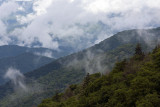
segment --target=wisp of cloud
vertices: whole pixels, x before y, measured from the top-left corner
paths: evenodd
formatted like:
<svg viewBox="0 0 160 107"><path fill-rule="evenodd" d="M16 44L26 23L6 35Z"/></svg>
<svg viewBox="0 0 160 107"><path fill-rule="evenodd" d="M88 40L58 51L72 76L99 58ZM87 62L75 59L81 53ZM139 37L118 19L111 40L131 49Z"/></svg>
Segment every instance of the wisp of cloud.
<svg viewBox="0 0 160 107"><path fill-rule="evenodd" d="M24 81L25 79L24 75L18 70L14 68L10 67L10 69L9 67L5 75L4 76L5 78L11 80L11 81L14 85L14 88L20 88L25 91L27 91L27 88Z"/></svg>

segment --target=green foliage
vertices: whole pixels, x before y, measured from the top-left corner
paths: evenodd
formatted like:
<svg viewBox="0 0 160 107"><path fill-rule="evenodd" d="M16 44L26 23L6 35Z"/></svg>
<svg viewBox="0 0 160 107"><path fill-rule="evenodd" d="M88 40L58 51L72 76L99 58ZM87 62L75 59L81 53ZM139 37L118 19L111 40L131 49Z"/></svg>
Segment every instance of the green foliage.
<svg viewBox="0 0 160 107"><path fill-rule="evenodd" d="M143 52L142 53L142 48L140 43L139 42L136 46L135 51L135 56L134 56L136 60L143 60L145 56Z"/></svg>
<svg viewBox="0 0 160 107"><path fill-rule="evenodd" d="M157 35L151 39L152 46L145 43L143 38L137 32L137 30L131 30L120 32L94 46L76 53L58 59L53 62L33 71L24 75L28 80L32 79L42 84L45 88L44 92L37 93L33 95L25 96L18 99L18 101L9 101L10 97L14 95L17 99L17 94L13 90L10 84L6 84L0 87L0 106L7 106L18 107L16 106L24 107L28 107L39 104L42 99L50 97L55 94L55 90L59 90L61 92L65 90L69 85L81 82L85 75L86 61L90 63L87 65L90 70L95 73L100 72L110 72L117 61L122 61L123 59L127 59L133 55L134 55L134 51L137 43L141 43L144 51L145 52L152 50L154 46L159 41L155 41L159 36L159 29L153 29L151 30L145 30L144 34L146 35L146 31L151 34ZM126 91L127 100L127 104L133 105L137 97L133 94L135 90L127 88L131 86L131 81L138 75L146 75L157 70L153 63L155 63L152 58L152 54L147 56L145 56L143 60L136 60L136 57L133 57L129 62L127 61L124 65L120 63L119 66L115 67L113 71L108 75L98 77L90 78L90 82L84 90L84 95L79 92L83 91L82 84L75 87L68 88L64 93L62 97L62 101L58 102L58 103L51 100L51 105L70 106L72 107L77 106L86 106L79 103L80 99L88 104L86 105L103 106L103 107L118 101L115 99L111 99L111 97L117 89L121 87L121 88L125 87ZM54 55L63 56L67 53L71 53L71 48L68 48L63 51L54 54ZM159 77L156 73L151 76L149 80L159 82ZM91 33L95 30L101 29L101 27L95 26L86 31ZM112 103L105 104L110 101L113 100ZM138 71L145 71L145 73L141 73ZM119 102L117 106L122 106ZM156 90L160 89L157 85ZM70 69L69 67L73 68L75 69ZM92 75L89 76L92 77Z"/></svg>
<svg viewBox="0 0 160 107"><path fill-rule="evenodd" d="M154 93L152 94L148 94L143 98L136 102L136 106L139 107L159 107L160 105L160 95L156 94L158 93Z"/></svg>
<svg viewBox="0 0 160 107"><path fill-rule="evenodd" d="M82 87L83 89L87 87L89 83L90 79L89 73L87 73L86 78L85 76L84 82Z"/></svg>
<svg viewBox="0 0 160 107"><path fill-rule="evenodd" d="M160 48L159 50L158 48L156 53L152 55L154 60L154 64L156 68L160 70Z"/></svg>
<svg viewBox="0 0 160 107"><path fill-rule="evenodd" d="M142 49L140 44L138 43L136 46L135 51L135 55L142 55L143 54Z"/></svg>
<svg viewBox="0 0 160 107"><path fill-rule="evenodd" d="M45 100L38 106L41 107L74 107L126 107L159 107L160 105L160 74L159 69L160 57L159 59L160 53L160 49L157 49L157 51L152 53L152 54L145 55L144 59L142 60L137 60L135 56L130 59L131 60L126 61L126 60L116 63L114 68L113 68L112 72L106 75L102 75L98 73L89 76L90 80L84 88L82 84L74 85L73 85L69 87L70 91L70 93L74 93L69 97L65 98L68 88L60 98L60 102L59 102L55 100L47 100L47 102L44 102ZM84 92L84 94L81 94L81 88ZM86 78L83 80L86 81ZM46 105L47 106L42 106L42 105Z"/></svg>

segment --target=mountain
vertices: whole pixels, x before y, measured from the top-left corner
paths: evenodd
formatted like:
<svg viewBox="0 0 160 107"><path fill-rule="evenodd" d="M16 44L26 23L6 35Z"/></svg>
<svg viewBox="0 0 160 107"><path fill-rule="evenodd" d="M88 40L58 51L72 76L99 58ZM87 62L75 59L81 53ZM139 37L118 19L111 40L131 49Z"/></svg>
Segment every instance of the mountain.
<svg viewBox="0 0 160 107"><path fill-rule="evenodd" d="M61 93L67 87L71 84L81 83L87 72L91 74L98 72L104 73L109 72L111 71L113 67L115 62L128 58L133 55L135 51L135 47L137 43L141 43L143 48L143 52L147 52L153 49L159 42L160 38L159 33L160 35L160 28L156 28L154 29L129 30L120 32L92 47L76 53L63 57L60 58L50 63L31 72L29 72L25 74L26 80L26 87L36 87L34 88L28 88L33 91L25 92L23 92L23 95L19 95L17 89L13 88L14 83L10 82L0 87L0 105L3 107L3 106L7 107L12 105L12 107L17 106L17 105L21 107L26 107L39 104L42 99L44 98L51 97L58 89ZM37 92L37 87L38 87L38 91ZM37 85L38 82L38 86Z"/></svg>
<svg viewBox="0 0 160 107"><path fill-rule="evenodd" d="M71 53L72 52L64 48L62 50L64 51L60 51L59 49L59 51L46 48L32 48L26 47L15 45L3 45L5 46L0 46L0 58L7 57L11 57L19 55L27 52L39 55L44 56L50 57L57 58L64 56L65 56Z"/></svg>
<svg viewBox="0 0 160 107"><path fill-rule="evenodd" d="M65 57L63 57L55 61L60 62L62 65L67 66L65 65L70 65L75 67L77 65L87 69L87 65L90 68L95 68L96 71L99 68L95 65L98 65L98 62L103 68L103 63L105 63L105 67L107 65L108 70L111 70L114 65L115 62L128 58L134 54L134 50L137 43L143 44L142 45L142 49L143 47L144 52L148 52L152 50L160 41L160 28L156 28L152 29L138 29L123 31L116 34L111 37L106 39L98 44L95 45L82 51L75 53ZM92 73L94 73L94 71L89 71L87 70L87 72ZM93 64L88 64L91 62Z"/></svg>
<svg viewBox="0 0 160 107"><path fill-rule="evenodd" d="M88 75L85 77L82 83L69 86L67 89L64 93L56 93L56 95L51 98L46 99L42 101L42 103L37 107L92 107L136 107L145 107L149 106L154 107L159 107L160 105L160 85L159 87L160 81L160 71L159 73L160 67L160 47L156 47L153 52L145 55L141 54L137 54L132 57L128 60L126 60L116 63L116 64L112 71L108 74L102 75L99 73Z"/></svg>
<svg viewBox="0 0 160 107"><path fill-rule="evenodd" d="M25 53L18 55L19 56L9 57L1 58L0 61L0 84L3 84L6 80L5 81L4 76L9 68L14 68L20 70L21 73L25 73L31 71L32 71L44 65L49 63L54 60L54 59L43 56L39 56L31 53Z"/></svg>

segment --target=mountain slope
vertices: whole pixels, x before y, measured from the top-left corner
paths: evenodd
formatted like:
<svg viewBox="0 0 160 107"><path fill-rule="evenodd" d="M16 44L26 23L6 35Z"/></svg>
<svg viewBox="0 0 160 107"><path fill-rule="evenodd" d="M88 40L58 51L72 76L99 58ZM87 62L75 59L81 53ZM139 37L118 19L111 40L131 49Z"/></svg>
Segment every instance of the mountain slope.
<svg viewBox="0 0 160 107"><path fill-rule="evenodd" d="M149 107L147 106L154 107L159 107L160 105L160 85L159 87L160 81L160 71L159 73L160 65L159 67L160 61L160 48L156 48L151 54L147 54L143 56L137 54L127 61L125 60L118 63L117 62L115 66L110 74L102 75L99 73L91 75L87 75L84 80L81 84L73 85L69 86L69 88L63 93L57 94L51 98L46 99L42 101L42 103L37 107L60 107L58 106L65 107L98 107Z"/></svg>
<svg viewBox="0 0 160 107"><path fill-rule="evenodd" d="M141 29L129 30L120 32L109 38L92 47L91 50L95 50L94 51L98 49L102 49L100 50L107 52L105 51L109 51L116 48L121 45L128 44L128 43L130 44L134 44L138 42L142 44L144 44L151 48L154 48L157 43L159 42L160 36L159 37L160 32L160 28L156 28L152 29Z"/></svg>
<svg viewBox="0 0 160 107"><path fill-rule="evenodd" d="M30 71L34 71L33 70L38 68L44 65L49 63L54 60L54 59L42 56L35 55L30 53L24 53L17 56L13 57L11 57L1 58L0 61L0 84L4 83L5 82L5 78L4 80L3 78L5 74L9 68L15 68L21 71L21 73L25 73Z"/></svg>
<svg viewBox="0 0 160 107"><path fill-rule="evenodd" d="M21 101L19 101L18 105L23 105L21 106L25 107L38 104L41 100L42 99L51 96L55 93L55 90L59 90L62 91L69 85L73 83L78 83L83 80L81 79L85 76L86 72L92 73L101 72L105 73L110 71L114 65L115 62L122 60L125 58L128 58L134 54L135 47L138 42L142 44L144 51L149 51L154 48L159 41L160 28L155 28L157 29L141 30L132 30L120 32L113 36L90 48L87 49L56 60L42 67L31 72L25 74L26 78L29 79L33 80L41 84L41 85L46 88L41 92L34 94L29 95L26 97L19 97L18 95L14 94L14 90L11 85L8 85L12 83L9 83L4 85L0 87L0 93L4 93L0 95L0 105L8 105L8 107L11 103L13 107L13 104L14 100L9 103L10 102L8 102L4 104L5 100L10 101L9 96L14 96L15 100L17 99L21 99ZM72 74L73 74L70 79L66 77L70 77L71 73ZM32 82L29 82L28 85L32 84ZM39 98L39 100L38 101L34 98ZM17 106L17 103L14 105Z"/></svg>

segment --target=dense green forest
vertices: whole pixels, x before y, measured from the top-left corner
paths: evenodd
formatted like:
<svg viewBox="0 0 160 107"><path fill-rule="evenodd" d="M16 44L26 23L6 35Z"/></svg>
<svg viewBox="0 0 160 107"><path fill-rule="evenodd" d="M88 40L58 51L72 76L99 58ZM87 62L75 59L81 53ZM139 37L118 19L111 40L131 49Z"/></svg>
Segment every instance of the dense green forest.
<svg viewBox="0 0 160 107"><path fill-rule="evenodd" d="M124 59L123 61L116 63L112 71L112 72L105 74L98 73L90 75L88 73L81 84L70 85L66 90L64 93L58 93L58 90L56 93L52 98L50 98L43 100L39 107L136 107L159 107L160 105L160 51L160 47L158 46L151 52L147 54L144 54L141 49L141 46L138 44L135 50L135 52L134 56L127 60Z"/></svg>

